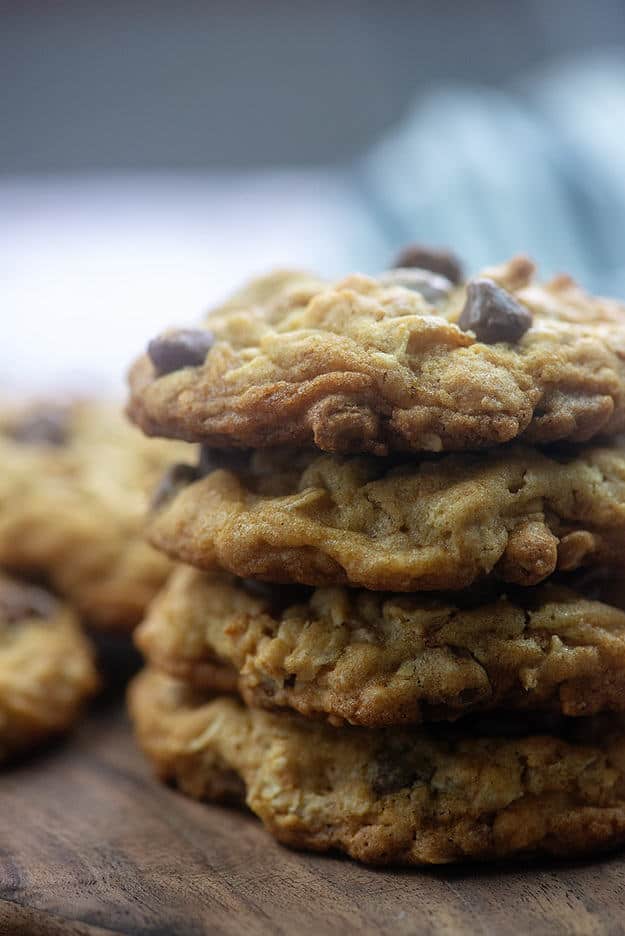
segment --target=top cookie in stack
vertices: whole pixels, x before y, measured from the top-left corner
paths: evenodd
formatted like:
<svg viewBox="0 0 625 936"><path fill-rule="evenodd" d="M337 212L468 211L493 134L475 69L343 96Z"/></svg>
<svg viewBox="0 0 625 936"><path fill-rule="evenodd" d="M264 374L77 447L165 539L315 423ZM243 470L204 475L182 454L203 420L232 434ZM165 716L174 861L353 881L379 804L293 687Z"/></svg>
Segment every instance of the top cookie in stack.
<svg viewBox="0 0 625 936"><path fill-rule="evenodd" d="M576 739L562 720L625 710L625 611L598 601L587 585L608 592L609 570L621 565L625 538L625 455L613 437L625 427L625 309L616 302L590 297L565 276L536 286L531 262L519 257L463 284L460 265L451 255L410 247L392 270L374 279L356 274L332 286L306 274L285 271L255 281L213 312L201 329L169 331L153 340L131 371L130 416L146 433L203 443L197 467L174 465L158 490L149 526L152 544L194 569L179 568L139 629L138 640L153 668L137 681L129 698L140 741L162 774L198 797L245 799L280 840L317 849L339 847L366 861L436 861L542 852L576 854L625 839L625 734L616 715L593 748ZM531 709L538 714L538 735L526 724L468 725L466 714ZM410 734L384 733L388 726L419 724ZM246 702L209 700L216 693L238 693ZM504 749L497 778L485 776ZM439 724L456 721L454 741ZM535 783L527 764L541 765Z"/></svg>
<svg viewBox="0 0 625 936"><path fill-rule="evenodd" d="M625 427L625 321L620 304L588 296L565 276L543 286L533 284L533 264L519 257L460 286L457 269L450 261L447 277L427 269L399 268L374 279L356 274L333 286L299 273L279 273L253 283L212 314L203 330L170 332L157 338L132 370L130 415L146 432L220 447L314 446L326 452L349 453L433 452L491 447L517 439L539 444L561 441L585 442L598 435L614 435ZM414 255L409 259L434 267L427 255Z"/></svg>

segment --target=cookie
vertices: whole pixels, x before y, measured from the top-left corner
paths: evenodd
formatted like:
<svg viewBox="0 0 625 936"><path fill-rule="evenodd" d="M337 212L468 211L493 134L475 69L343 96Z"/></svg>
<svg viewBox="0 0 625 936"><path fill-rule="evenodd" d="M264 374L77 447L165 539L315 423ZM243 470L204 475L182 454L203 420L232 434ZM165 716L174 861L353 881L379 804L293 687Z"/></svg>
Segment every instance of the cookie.
<svg viewBox="0 0 625 936"><path fill-rule="evenodd" d="M625 307L615 301L588 296L569 277L561 276L542 286L533 282L533 264L519 257L458 286L439 271L452 275L458 264L441 264L440 254L427 261L422 247L415 262L426 263L433 269L397 268L375 278L355 274L333 285L300 273L284 273L257 280L208 317L202 328L170 331L153 339L131 371L129 415L146 433L202 442L215 447L315 446L327 452L386 454L391 451L431 451L475 449L521 438L529 442L586 441L599 434L610 435L625 429Z"/></svg>
<svg viewBox="0 0 625 936"><path fill-rule="evenodd" d="M377 726L457 718L466 713L497 708L554 711L569 716L590 715L604 710L625 711L625 611L586 599L567 588L549 585L487 600L479 595L446 596L392 595L339 588L308 590L243 582L223 573L204 573L180 565L156 600L136 633L136 643L152 664L202 689L224 692L239 691L248 705L273 709L291 708L308 717L325 717L332 723Z"/></svg>
<svg viewBox="0 0 625 936"><path fill-rule="evenodd" d="M465 736L430 730L339 728L294 716L247 709L234 698L198 693L165 675L147 670L130 687L129 704L139 741L161 779L176 783L184 793L200 799L245 802L279 841L290 846L318 851L340 850L365 863L436 864L455 861L511 858L532 855L578 856L614 847L625 842L625 735L621 724L592 726L590 743L568 740L555 735Z"/></svg>
<svg viewBox="0 0 625 936"><path fill-rule="evenodd" d="M0 415L0 566L31 577L43 578L81 614L97 627L127 629L140 620L148 602L162 585L170 569L169 561L144 542L145 515L153 489L172 456L172 443L148 441L130 425L114 407L92 403L81 403L65 407L51 405L5 409ZM185 457L190 446L174 445L173 457Z"/></svg>
<svg viewBox="0 0 625 936"><path fill-rule="evenodd" d="M54 735L65 732L77 719L86 700L97 689L97 679L90 646L81 631L73 612L43 589L21 583L0 573L0 762L32 748Z"/></svg>
<svg viewBox="0 0 625 936"><path fill-rule="evenodd" d="M283 450L263 450L248 454L218 456L213 471L206 457L201 468L209 474L188 486L177 487L153 514L149 534L153 544L181 561L209 570L219 566L241 577L316 585L350 585L374 590L409 591L464 588L490 574L501 581L527 586L537 584L558 569L568 570L591 565L623 566L625 551L625 449L591 448L578 453L545 454L519 445L481 454L464 453L399 462L367 456L335 456Z"/></svg>

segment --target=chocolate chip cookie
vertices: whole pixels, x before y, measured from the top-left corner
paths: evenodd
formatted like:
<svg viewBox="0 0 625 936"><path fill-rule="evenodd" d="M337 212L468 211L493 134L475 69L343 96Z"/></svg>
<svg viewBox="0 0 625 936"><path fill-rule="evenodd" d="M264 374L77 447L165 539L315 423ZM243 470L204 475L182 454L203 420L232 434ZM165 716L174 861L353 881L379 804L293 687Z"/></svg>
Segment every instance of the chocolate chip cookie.
<svg viewBox="0 0 625 936"><path fill-rule="evenodd" d="M296 716L248 709L234 698L201 694L166 676L148 669L130 686L129 703L139 741L162 779L175 782L184 792L196 798L246 803L278 840L287 845L318 851L338 849L365 863L436 864L455 861L509 858L540 854L566 856L589 854L625 843L625 734L621 723L597 728L593 719L574 720L591 741L566 740L558 734L456 734L434 730L338 728Z"/></svg>
<svg viewBox="0 0 625 936"><path fill-rule="evenodd" d="M170 568L168 561L143 541L145 515L152 491L172 455L172 443L152 442L133 429L115 408L94 403L81 403L63 407L50 405L3 409L0 417L0 564L8 569L44 579L96 627L127 629L140 620L147 604L165 580ZM181 444L173 446L173 457L183 458L192 447Z"/></svg>
<svg viewBox="0 0 625 936"><path fill-rule="evenodd" d="M97 679L91 651L72 611L43 589L21 583L0 573L0 762L31 748L52 736L66 731L76 720L85 701L97 688Z"/></svg>
<svg viewBox="0 0 625 936"><path fill-rule="evenodd" d="M504 443L520 437L527 442L583 441L625 430L625 307L614 301L589 296L565 275L543 285L533 282L533 264L522 257L485 271L465 284L456 283L461 272L456 261L420 248L398 259L403 265L374 278L354 274L333 285L300 273L282 273L257 280L211 314L201 328L174 330L156 337L132 369L129 414L146 433L202 442L215 447L315 446L330 453L386 453L474 449Z"/></svg>
<svg viewBox="0 0 625 936"><path fill-rule="evenodd" d="M201 480L171 487L153 514L149 534L154 545L180 560L208 570L219 566L241 577L316 585L350 585L374 590L409 591L464 588L488 576L527 587L545 579L557 569L570 570L584 566L623 566L625 551L625 450L616 446L547 454L518 445L476 454L466 453L399 461L368 456L339 456L280 450L261 450L251 453L205 455L199 470L208 472Z"/></svg>
<svg viewBox="0 0 625 936"><path fill-rule="evenodd" d="M569 716L585 716L606 710L625 711L625 612L597 601L588 600L566 587L547 585L508 596L456 595L450 596L392 595L340 588L301 589L244 582L222 573L205 573L179 566L136 633L137 644L152 664L201 689L224 692L239 691L248 705L273 709L292 708L309 717L326 717L331 723L379 726L437 720L454 720L469 712L499 708L553 711Z"/></svg>

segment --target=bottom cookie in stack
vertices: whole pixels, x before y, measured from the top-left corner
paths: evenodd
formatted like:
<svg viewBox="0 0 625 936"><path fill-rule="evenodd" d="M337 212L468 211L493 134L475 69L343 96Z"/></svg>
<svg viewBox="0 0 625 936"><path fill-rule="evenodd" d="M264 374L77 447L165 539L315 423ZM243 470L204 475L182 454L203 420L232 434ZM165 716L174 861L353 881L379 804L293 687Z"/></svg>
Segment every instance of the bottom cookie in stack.
<svg viewBox="0 0 625 936"><path fill-rule="evenodd" d="M294 714L275 714L245 707L237 698L200 692L149 667L137 677L129 692L130 708L140 742L162 779L175 782L185 793L200 799L245 803L282 844L318 851L339 850L366 863L434 864L465 860L504 858L541 854L560 856L582 855L611 848L625 841L625 728L618 717L570 720L558 726L558 733L513 736L508 725L504 736L457 728L384 729L338 728ZM567 739L578 731L593 740Z"/></svg>
<svg viewBox="0 0 625 936"><path fill-rule="evenodd" d="M316 850L339 849L364 862L419 864L540 854L577 855L609 848L625 841L625 703L625 612L551 584L510 596L465 592L462 596L384 595L346 589L290 589L247 583L222 573L204 574L181 566L152 607L136 638L151 664L130 687L129 702L139 741L161 777L200 799L245 802L281 843ZM516 713L503 719L505 708Z"/></svg>
<svg viewBox="0 0 625 936"><path fill-rule="evenodd" d="M98 682L91 648L73 612L45 590L14 580L0 573L0 763L35 747L44 741L69 729L79 717L85 702L96 690Z"/></svg>

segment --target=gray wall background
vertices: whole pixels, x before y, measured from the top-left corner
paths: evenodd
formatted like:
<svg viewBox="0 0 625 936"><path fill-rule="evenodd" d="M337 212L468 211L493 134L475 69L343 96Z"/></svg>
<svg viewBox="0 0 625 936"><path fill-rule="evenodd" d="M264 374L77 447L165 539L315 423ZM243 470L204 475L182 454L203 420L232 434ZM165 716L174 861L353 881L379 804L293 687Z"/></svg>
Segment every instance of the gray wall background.
<svg viewBox="0 0 625 936"><path fill-rule="evenodd" d="M315 164L346 161L398 120L418 91L449 81L473 81L499 86L549 59L603 46L625 45L625 4L619 0L461 0L306 2L233 0L162 2L99 0L36 3L25 1L1 4L0 55L0 172L37 172L116 168L235 168L281 164Z"/></svg>

